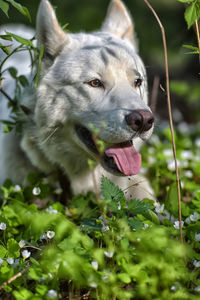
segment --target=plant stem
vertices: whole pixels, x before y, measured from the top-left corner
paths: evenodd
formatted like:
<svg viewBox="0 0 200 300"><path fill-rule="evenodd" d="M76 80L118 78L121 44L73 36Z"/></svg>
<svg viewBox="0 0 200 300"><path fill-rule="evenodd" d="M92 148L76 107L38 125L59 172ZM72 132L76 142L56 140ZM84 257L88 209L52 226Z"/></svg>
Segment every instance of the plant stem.
<svg viewBox="0 0 200 300"><path fill-rule="evenodd" d="M155 11L147 0L143 0L147 5L153 14L157 21L160 27L162 35L163 44L165 61L165 65L166 83L167 100L168 108L169 120L171 133L172 141L173 152L175 164L176 176L177 187L178 197L179 215L179 219L180 237L182 244L183 242L182 223L181 224L182 219L181 212L181 200L180 183L178 167L177 160L176 149L174 132L171 105L170 95L169 80L169 70L168 63L167 46L166 39L165 30L158 16Z"/></svg>
<svg viewBox="0 0 200 300"><path fill-rule="evenodd" d="M195 25L197 40L198 44L199 56L199 64L200 62L200 36L199 27L198 20L195 21Z"/></svg>

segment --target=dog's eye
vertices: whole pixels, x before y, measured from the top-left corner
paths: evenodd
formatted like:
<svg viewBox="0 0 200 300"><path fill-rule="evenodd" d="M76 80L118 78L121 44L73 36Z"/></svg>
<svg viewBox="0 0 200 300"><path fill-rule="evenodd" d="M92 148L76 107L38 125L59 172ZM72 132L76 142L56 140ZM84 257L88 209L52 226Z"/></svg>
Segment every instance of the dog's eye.
<svg viewBox="0 0 200 300"><path fill-rule="evenodd" d="M90 82L87 83L91 86L94 87L103 87L103 83L98 79L93 79L95 80L91 80Z"/></svg>
<svg viewBox="0 0 200 300"><path fill-rule="evenodd" d="M142 78L136 78L134 82L135 87L140 87L142 84Z"/></svg>

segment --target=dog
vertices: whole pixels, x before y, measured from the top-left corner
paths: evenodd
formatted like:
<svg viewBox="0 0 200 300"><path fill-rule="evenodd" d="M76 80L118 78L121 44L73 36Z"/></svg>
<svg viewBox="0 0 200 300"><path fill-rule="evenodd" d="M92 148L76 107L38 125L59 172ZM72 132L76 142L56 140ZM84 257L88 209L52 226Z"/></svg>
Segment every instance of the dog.
<svg viewBox="0 0 200 300"><path fill-rule="evenodd" d="M147 180L139 174L141 167L141 156L139 152L142 143L151 137L154 126L154 117L148 104L148 94L147 79L145 67L138 53L137 42L131 17L125 5L119 0L111 0L106 17L100 30L92 33L65 33L59 25L54 11L48 0L42 0L37 15L37 41L39 49L43 45L44 49L39 82L36 90L32 83L24 91L19 103L28 109L29 113L21 112L19 117L23 120L23 128L21 136L16 135L14 131L6 134L1 133L0 141L1 145L0 155L1 185L6 178L10 179L16 184L25 184L28 173L39 172L58 178L60 171L70 181L73 194L84 193L90 190L100 189L101 179L103 175L109 178L131 197L140 200L144 198L154 199L153 192ZM92 169L88 162L95 161L97 165ZM103 151L99 146L99 140L103 142ZM0 100L5 103L6 99Z"/></svg>

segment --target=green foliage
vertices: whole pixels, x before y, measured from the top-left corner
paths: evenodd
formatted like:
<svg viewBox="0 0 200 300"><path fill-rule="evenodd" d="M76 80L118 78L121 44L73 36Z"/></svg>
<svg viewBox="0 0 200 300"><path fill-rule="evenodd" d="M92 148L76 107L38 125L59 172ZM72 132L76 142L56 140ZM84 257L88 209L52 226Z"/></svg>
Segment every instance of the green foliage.
<svg viewBox="0 0 200 300"><path fill-rule="evenodd" d="M0 4L0 8L6 15L8 17L9 4L10 4L14 7L23 15L29 19L29 21L31 21L31 17L30 14L28 10L25 6L23 6L17 2L13 0L5 0L7 1L1 0Z"/></svg>
<svg viewBox="0 0 200 300"><path fill-rule="evenodd" d="M179 2L188 3L189 3L189 6L186 8L185 13L185 19L187 23L188 27L188 29L193 25L195 21L197 21L200 17L200 0L178 0Z"/></svg>

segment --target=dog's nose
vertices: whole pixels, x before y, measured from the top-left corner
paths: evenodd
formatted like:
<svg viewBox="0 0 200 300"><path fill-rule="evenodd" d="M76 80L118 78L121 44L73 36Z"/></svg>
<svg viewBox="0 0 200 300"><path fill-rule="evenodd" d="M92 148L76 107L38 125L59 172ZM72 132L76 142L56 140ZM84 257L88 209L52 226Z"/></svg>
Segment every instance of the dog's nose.
<svg viewBox="0 0 200 300"><path fill-rule="evenodd" d="M151 128L154 122L154 118L152 113L146 110L133 110L131 113L125 116L126 123L131 127L133 131L141 131L139 132L147 131Z"/></svg>

